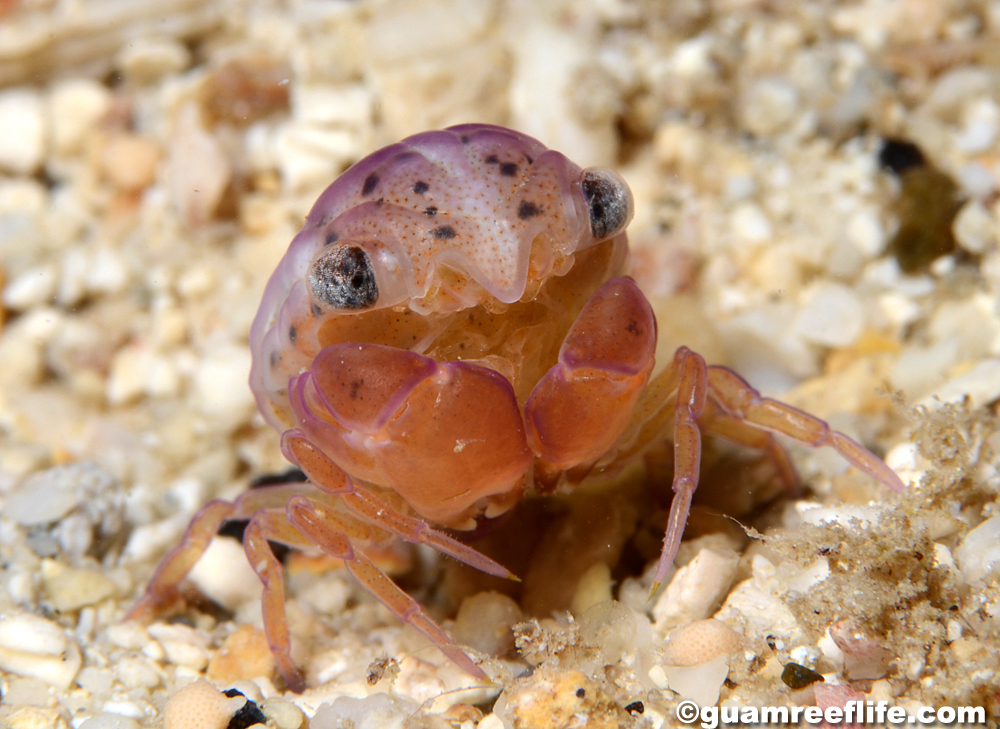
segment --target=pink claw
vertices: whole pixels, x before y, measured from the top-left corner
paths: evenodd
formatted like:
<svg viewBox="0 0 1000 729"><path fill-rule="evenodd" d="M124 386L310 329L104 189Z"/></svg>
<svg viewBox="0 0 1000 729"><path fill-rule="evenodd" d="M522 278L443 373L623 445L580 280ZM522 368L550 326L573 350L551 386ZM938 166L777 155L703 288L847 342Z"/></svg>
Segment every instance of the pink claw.
<svg viewBox="0 0 1000 729"><path fill-rule="evenodd" d="M327 347L316 357L311 370L293 379L290 386L292 409L302 431L340 467L361 479L392 488L422 517L440 524L456 526L466 523L482 500L504 499L513 491L518 493L533 455L526 445L521 415L510 383L495 371L463 362L440 363L413 353L379 345L345 344Z"/></svg>
<svg viewBox="0 0 1000 729"><path fill-rule="evenodd" d="M533 451L554 467L564 469L593 461L611 448L627 426L654 364L656 325L651 307L634 282L626 278L614 278L602 286L585 305L564 340L559 355L559 362L547 372L531 392L525 407L529 443Z"/></svg>

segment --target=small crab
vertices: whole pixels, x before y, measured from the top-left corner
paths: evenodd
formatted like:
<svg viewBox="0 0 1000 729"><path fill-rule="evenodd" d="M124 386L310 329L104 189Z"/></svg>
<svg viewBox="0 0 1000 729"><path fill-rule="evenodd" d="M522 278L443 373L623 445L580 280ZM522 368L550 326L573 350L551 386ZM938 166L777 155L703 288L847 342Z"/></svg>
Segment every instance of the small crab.
<svg viewBox="0 0 1000 729"><path fill-rule="evenodd" d="M356 163L322 194L270 280L250 335L253 359L250 382L262 415L281 433L283 453L308 475L308 483L282 484L249 491L233 502L212 501L196 515L179 545L164 558L130 617L148 617L174 600L179 585L225 519L249 519L243 546L263 585L263 624L281 674L292 691L302 691L305 682L292 660L284 610L283 571L267 541L338 556L368 592L424 634L458 665L480 679L486 675L428 615L366 556L365 550L394 537L425 545L494 576L516 579L506 568L452 536L508 512L527 492L551 493L570 489L595 469L615 469L670 437L675 454L674 494L654 582L656 591L675 558L699 476L703 432L770 452L788 483L795 474L774 433L814 447L829 445L857 467L892 489L904 488L897 475L868 450L811 415L761 395L730 369L710 365L686 346L653 378L656 323L651 305L625 272L628 250L625 229L634 213L631 192L616 172L583 168L518 131L487 125L466 125L411 136Z"/></svg>

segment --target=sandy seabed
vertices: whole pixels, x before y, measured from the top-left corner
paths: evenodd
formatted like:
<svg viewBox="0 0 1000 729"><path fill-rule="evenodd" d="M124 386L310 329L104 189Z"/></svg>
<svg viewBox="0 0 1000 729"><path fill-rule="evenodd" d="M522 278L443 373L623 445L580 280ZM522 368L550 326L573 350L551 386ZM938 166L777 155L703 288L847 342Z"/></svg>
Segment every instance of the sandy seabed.
<svg viewBox="0 0 1000 729"><path fill-rule="evenodd" d="M788 706L886 700L903 707L981 706L994 727L1000 714L1000 531L997 403L1000 398L1000 205L1000 3L981 0L756 1L752 0L404 1L7 0L0 7L0 722L17 729L159 727L170 698L200 677L253 698L274 727L672 727L677 702ZM120 622L160 559L204 502L239 495L253 478L288 468L246 385L249 329L265 282L319 193L352 162L411 133L472 121L507 125L536 137L580 164L618 169L636 194L632 272L658 312L661 363L682 343L737 371L760 390L818 415L884 457L910 487L893 495L827 451L792 448L804 495L783 497L767 461L714 444L707 450L704 484L675 570L660 597L646 601L664 518L669 461L656 452L640 467L587 484L575 497L530 502L484 547L523 567L524 587L497 585L421 550L382 554L383 566L459 639L476 649L495 685L477 685L330 564L300 555L286 559L289 625L310 688L301 696L284 692L260 629L259 589L236 541L219 538L191 578L202 597L170 620L143 626ZM204 698L208 710L171 726L227 727L234 705ZM203 705L191 689L171 705Z"/></svg>

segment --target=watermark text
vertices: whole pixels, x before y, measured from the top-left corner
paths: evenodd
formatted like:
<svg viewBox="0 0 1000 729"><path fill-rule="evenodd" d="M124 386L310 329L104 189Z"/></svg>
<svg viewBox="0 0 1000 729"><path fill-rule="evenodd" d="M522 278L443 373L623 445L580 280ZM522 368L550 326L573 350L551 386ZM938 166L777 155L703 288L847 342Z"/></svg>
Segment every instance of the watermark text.
<svg viewBox="0 0 1000 729"><path fill-rule="evenodd" d="M692 701L686 700L677 704L675 711L676 719L685 724L696 724L703 729L716 729L721 726L740 725L782 725L815 724L848 725L869 724L885 726L890 725L917 724L921 725L936 724L950 726L985 724L986 714L984 707L957 707L945 706L937 708L922 706L912 713L900 706L892 706L886 701L849 701L843 707L833 706L822 708L818 706L710 706L700 707Z"/></svg>

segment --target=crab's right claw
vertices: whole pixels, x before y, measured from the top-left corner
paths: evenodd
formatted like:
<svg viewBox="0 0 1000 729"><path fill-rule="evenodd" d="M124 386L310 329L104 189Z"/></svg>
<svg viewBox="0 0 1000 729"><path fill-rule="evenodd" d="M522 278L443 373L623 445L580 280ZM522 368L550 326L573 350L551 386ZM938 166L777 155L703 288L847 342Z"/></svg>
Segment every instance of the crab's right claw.
<svg viewBox="0 0 1000 729"><path fill-rule="evenodd" d="M609 450L624 431L653 368L656 342L656 322L651 306L633 281L626 278L613 278L603 285L584 306L562 343L558 363L547 372L534 388L525 406L528 442L534 452L552 467L563 470L592 462Z"/></svg>

